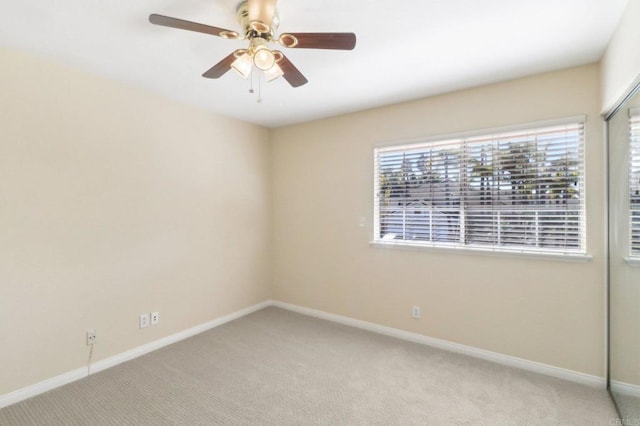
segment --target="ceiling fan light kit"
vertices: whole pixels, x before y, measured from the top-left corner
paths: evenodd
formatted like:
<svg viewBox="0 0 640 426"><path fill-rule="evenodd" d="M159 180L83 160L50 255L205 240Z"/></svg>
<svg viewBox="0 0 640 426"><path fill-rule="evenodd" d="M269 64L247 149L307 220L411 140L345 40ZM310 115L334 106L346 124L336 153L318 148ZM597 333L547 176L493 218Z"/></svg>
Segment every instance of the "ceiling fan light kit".
<svg viewBox="0 0 640 426"><path fill-rule="evenodd" d="M161 15L153 14L149 15L149 21L153 24L214 35L227 39L240 39L249 41L249 48L237 50L226 57L204 73L202 77L218 79L231 68L245 79L249 78L254 68L261 72L266 81L271 81L281 76L293 87L300 87L308 82L304 76L286 57L282 52L270 49L269 43L277 43L287 48L298 48L352 50L356 43L356 36L352 33L283 33L277 39L274 32L279 28L280 20L276 7L276 0L248 0L240 3L236 10L236 17L244 32L244 37L234 31Z"/></svg>

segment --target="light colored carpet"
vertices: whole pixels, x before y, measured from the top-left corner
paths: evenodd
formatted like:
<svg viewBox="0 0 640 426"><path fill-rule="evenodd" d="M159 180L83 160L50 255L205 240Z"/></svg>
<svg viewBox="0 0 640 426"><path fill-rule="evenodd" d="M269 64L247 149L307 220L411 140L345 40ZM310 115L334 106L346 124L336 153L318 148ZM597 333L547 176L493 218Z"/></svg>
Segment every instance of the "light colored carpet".
<svg viewBox="0 0 640 426"><path fill-rule="evenodd" d="M625 426L640 426L640 397L629 395L612 389L612 393L615 399L615 403L617 406Z"/></svg>
<svg viewBox="0 0 640 426"><path fill-rule="evenodd" d="M606 391L559 380L309 317L274 308L268 308L87 378L0 410L0 425L389 425L614 425L617 415Z"/></svg>

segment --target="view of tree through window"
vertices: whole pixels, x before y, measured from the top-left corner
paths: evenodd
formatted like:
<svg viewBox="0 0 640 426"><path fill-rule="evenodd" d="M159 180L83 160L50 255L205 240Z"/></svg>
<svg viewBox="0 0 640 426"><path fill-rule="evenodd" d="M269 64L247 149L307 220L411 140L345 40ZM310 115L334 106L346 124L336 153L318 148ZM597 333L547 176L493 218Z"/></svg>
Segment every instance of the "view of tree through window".
<svg viewBox="0 0 640 426"><path fill-rule="evenodd" d="M376 241L430 245L484 247L539 251L584 252L584 226L583 153L584 137L583 122L495 134L376 149Z"/></svg>
<svg viewBox="0 0 640 426"><path fill-rule="evenodd" d="M629 173L630 205L630 254L635 257L640 255L640 109L631 109L630 121L630 169Z"/></svg>

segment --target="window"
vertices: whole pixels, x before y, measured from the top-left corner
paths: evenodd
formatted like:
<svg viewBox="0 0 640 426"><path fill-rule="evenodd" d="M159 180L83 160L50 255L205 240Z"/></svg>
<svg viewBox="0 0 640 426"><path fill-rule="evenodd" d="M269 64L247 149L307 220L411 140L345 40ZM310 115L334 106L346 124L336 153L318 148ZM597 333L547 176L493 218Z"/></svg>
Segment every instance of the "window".
<svg viewBox="0 0 640 426"><path fill-rule="evenodd" d="M633 257L640 257L640 108L632 108L630 112L629 126L630 154L629 185L630 217L630 255Z"/></svg>
<svg viewBox="0 0 640 426"><path fill-rule="evenodd" d="M585 254L584 171L584 123L575 119L541 127L417 143L409 145L381 147L375 150L375 242L383 243L443 247L462 247L497 250L576 254ZM636 216L637 238L640 243L640 216Z"/></svg>

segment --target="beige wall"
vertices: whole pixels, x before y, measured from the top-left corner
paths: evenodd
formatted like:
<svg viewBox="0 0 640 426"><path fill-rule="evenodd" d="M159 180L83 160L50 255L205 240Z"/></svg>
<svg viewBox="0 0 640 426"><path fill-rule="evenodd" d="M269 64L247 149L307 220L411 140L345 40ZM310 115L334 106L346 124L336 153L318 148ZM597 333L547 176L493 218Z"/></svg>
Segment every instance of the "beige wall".
<svg viewBox="0 0 640 426"><path fill-rule="evenodd" d="M275 299L526 359L603 377L605 346L604 150L598 65L590 65L373 110L274 130L271 135L273 190L273 290ZM432 251L384 249L371 247L373 198L373 147L379 143L572 116L587 113L587 226L588 251L594 259L586 263ZM410 314L412 304L422 307L422 320L413 320Z"/></svg>
<svg viewBox="0 0 640 426"><path fill-rule="evenodd" d="M0 395L86 365L88 349L85 343L85 330L96 327L98 336L93 360L99 360L268 299L269 167L267 130L178 104L143 91L0 48L0 293ZM158 310L161 315L160 325L139 331L138 314Z"/></svg>
<svg viewBox="0 0 640 426"><path fill-rule="evenodd" d="M634 81L640 83L640 60L640 0L629 0L625 13L608 47L602 60L602 96L603 100L602 111L609 111L627 93Z"/></svg>

